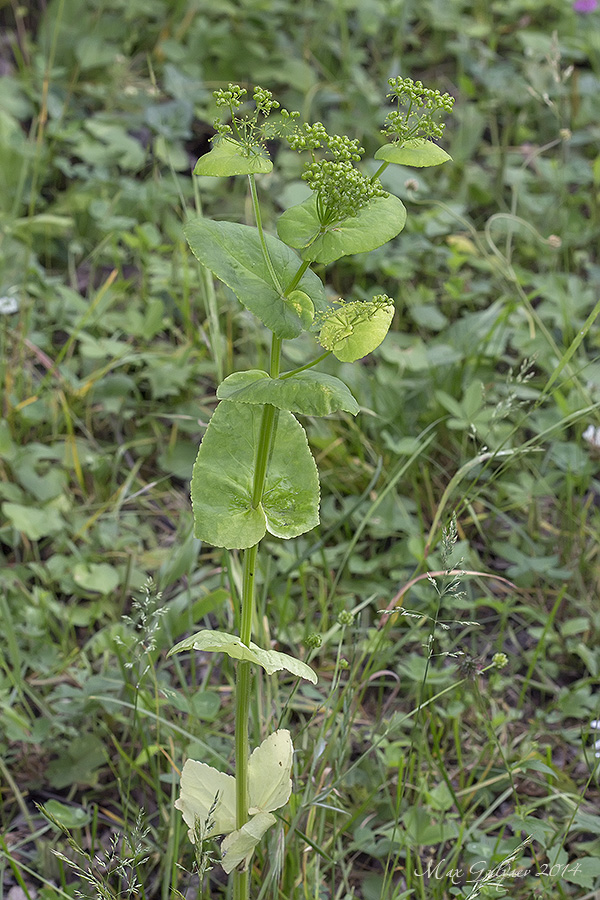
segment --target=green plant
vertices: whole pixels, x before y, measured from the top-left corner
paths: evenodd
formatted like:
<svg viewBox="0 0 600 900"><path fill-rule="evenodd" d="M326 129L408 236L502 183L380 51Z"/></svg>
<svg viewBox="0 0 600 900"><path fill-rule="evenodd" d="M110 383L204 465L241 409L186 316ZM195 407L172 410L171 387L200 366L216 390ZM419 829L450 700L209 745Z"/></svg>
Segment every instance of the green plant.
<svg viewBox="0 0 600 900"><path fill-rule="evenodd" d="M212 150L197 161L195 175L247 176L256 227L201 218L191 220L184 231L193 252L272 333L269 372L256 369L232 373L217 388L218 405L207 428L194 466L191 491L196 537L215 546L244 551L238 634L204 630L176 644L171 653L193 650L225 653L237 661L235 728L235 779L201 762L187 760L182 773L179 806L193 842L200 846L205 838L223 834L222 865L227 873L234 873L234 898L242 900L249 894L248 864L257 843L276 819L272 814L290 799L293 746L287 729L276 730L248 757L252 664L271 674L282 669L316 684L317 676L301 659L257 646L252 639L258 547L267 533L287 541L312 529L319 522L319 478L305 432L293 414L321 416L342 410L356 416L360 407L344 382L313 369L330 352L343 363L360 360L382 343L395 310L389 296L379 293L364 301L329 303L322 280L310 268L312 264L326 265L348 255L374 250L398 235L407 221L404 203L383 189L378 176L392 163L422 167L440 164L450 157L429 138L442 136L443 125L434 118L437 111L451 111L454 100L407 78L388 81L396 108L386 119L384 133L393 139L374 154L382 165L372 177L357 167L364 152L356 139L328 133L322 124L298 124L298 115L281 109L268 90L254 88L254 111L244 114L245 90L236 85L215 92L216 105L228 112L228 121L216 120L217 135ZM305 201L286 210L277 221L278 240L264 231L255 175L273 170L264 143L274 136L287 140L292 149L310 154L302 176L312 192ZM282 343L305 332L315 335L324 352L297 368L282 373ZM201 847L197 847L200 872L204 865Z"/></svg>

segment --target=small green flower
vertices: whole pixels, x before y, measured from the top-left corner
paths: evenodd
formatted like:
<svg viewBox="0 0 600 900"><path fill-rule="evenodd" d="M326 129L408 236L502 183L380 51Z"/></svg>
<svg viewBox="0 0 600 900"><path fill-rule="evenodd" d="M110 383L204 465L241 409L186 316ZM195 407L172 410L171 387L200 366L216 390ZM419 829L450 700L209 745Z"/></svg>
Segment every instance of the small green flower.
<svg viewBox="0 0 600 900"><path fill-rule="evenodd" d="M343 626L349 626L353 624L354 618L354 614L346 610L343 610L338 614L337 619L338 623Z"/></svg>
<svg viewBox="0 0 600 900"><path fill-rule="evenodd" d="M505 667L508 663L508 658L506 654L502 652L499 652L493 655L492 664L497 668L501 669Z"/></svg>

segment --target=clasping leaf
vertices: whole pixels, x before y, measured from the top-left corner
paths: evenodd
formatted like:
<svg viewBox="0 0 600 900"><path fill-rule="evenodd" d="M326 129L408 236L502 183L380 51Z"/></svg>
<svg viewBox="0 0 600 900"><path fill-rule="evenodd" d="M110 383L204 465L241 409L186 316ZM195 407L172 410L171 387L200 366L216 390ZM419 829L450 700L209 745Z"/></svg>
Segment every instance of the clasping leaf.
<svg viewBox="0 0 600 900"><path fill-rule="evenodd" d="M229 138L219 138L213 145L212 150L198 159L194 171L195 175L224 177L228 176L269 173L273 167L272 162L262 153L260 148L252 148L248 150L236 141Z"/></svg>
<svg viewBox="0 0 600 900"><path fill-rule="evenodd" d="M236 223L197 218L188 222L184 229L187 240L195 256L236 294L241 303L255 315L281 339L291 339L298 336L312 321L313 307L321 311L327 303L323 283L313 271L305 271L296 290L288 297L283 296L274 284L264 259L259 233L256 228ZM292 281L300 265L298 257L291 248L267 233L265 238L272 265L280 284L283 288Z"/></svg>
<svg viewBox="0 0 600 900"><path fill-rule="evenodd" d="M343 409L355 416L359 410L358 404L345 384L337 378L326 374L309 370L285 377L274 379L262 370L249 370L231 374L218 387L216 396L220 399L229 399L239 403L259 404L269 404L281 409L306 415L324 416Z"/></svg>
<svg viewBox="0 0 600 900"><path fill-rule="evenodd" d="M268 465L262 498L257 505L253 505L253 488L254 470L262 418L262 407L224 401L217 406L201 443L193 470L191 489L195 536L215 546L231 549L245 549L259 542L267 532L285 539L295 537L315 527L319 521L319 482L317 468L309 448L304 429L290 412L278 411L277 426Z"/></svg>
<svg viewBox="0 0 600 900"><path fill-rule="evenodd" d="M451 159L450 155L436 144L429 140L418 138L384 145L377 150L374 159L391 163L415 167L429 167L439 165Z"/></svg>
<svg viewBox="0 0 600 900"><path fill-rule="evenodd" d="M278 219L277 228L280 239L290 246L301 250L303 258L320 263L328 264L343 256L373 250L397 236L404 227L407 216L406 209L400 200L392 195L374 198L354 215L323 227L319 219L316 200L314 195L303 202L286 210Z"/></svg>
<svg viewBox="0 0 600 900"><path fill-rule="evenodd" d="M222 843L222 866L228 874L243 861L247 865L254 849L265 832L276 820L271 812L285 805L288 801L292 790L291 771L293 759L293 747L289 730L280 729L269 736L251 755L248 762L249 806L250 820L240 829L236 830L236 779L196 760L187 760L182 771L180 796L174 806L182 812L190 840L195 843L197 830L208 838L224 834L229 835Z"/></svg>
<svg viewBox="0 0 600 900"><path fill-rule="evenodd" d="M381 344L389 329L394 313L394 307L389 297L382 295L369 302L357 301L347 303L340 301L340 307L335 309L324 319L318 339L324 348L331 351L338 360L345 362L352 362L365 356Z"/></svg>
<svg viewBox="0 0 600 900"><path fill-rule="evenodd" d="M249 646L245 645L238 636L217 630L203 630L181 641L170 650L168 655L192 649L208 652L222 652L235 659L249 661L263 667L269 676L280 670L285 670L298 677L317 683L317 676L311 668L300 660L279 651L271 650L264 650L251 641Z"/></svg>

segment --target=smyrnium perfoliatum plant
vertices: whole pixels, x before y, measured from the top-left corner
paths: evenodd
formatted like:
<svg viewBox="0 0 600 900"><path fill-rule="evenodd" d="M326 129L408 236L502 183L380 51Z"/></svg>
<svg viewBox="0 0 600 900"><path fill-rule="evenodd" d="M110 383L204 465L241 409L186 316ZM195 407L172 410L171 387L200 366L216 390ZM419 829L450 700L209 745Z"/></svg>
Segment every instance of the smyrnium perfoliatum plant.
<svg viewBox="0 0 600 900"><path fill-rule="evenodd" d="M327 265L344 256L369 251L396 237L404 229L407 213L402 201L385 190L379 179L387 165L434 166L451 158L432 139L442 136L441 113L451 111L453 99L409 79L390 79L390 98L396 106L386 119L384 133L391 139L374 154L382 164L372 177L360 166L365 151L356 139L328 133L322 123L299 123L297 114L281 108L268 91L256 86L249 106L245 89L235 84L213 94L220 113L212 149L196 163L195 176L246 176L256 225L252 226L197 217L189 220L184 231L193 253L272 334L269 371L260 369L233 372L217 387L218 404L207 427L193 470L191 492L196 537L216 547L243 551L242 585L237 634L206 629L178 643L171 653L194 650L224 653L236 660L235 777L193 759L184 764L178 808L182 811L192 841L224 834L221 865L234 876L234 900L246 900L249 894L249 864L256 845L277 819L272 813L286 804L292 790L293 749L290 731L279 728L249 755L250 680L252 668L262 668L269 675L281 670L316 683L317 674L300 658L258 646L252 639L258 545L267 534L286 541L313 529L319 522L319 477L299 415L322 416L342 411L356 415L360 405L342 380L316 370L316 365L329 354L344 362L355 362L373 351L385 338L394 314L393 299L380 293L369 301L328 301L322 279L310 268L314 264ZM286 141L292 149L306 155L303 177L312 192L306 201L286 210L277 220L277 237L264 232L255 176L273 170L265 142L275 139ZM323 350L297 369L282 371L282 344L310 331Z"/></svg>

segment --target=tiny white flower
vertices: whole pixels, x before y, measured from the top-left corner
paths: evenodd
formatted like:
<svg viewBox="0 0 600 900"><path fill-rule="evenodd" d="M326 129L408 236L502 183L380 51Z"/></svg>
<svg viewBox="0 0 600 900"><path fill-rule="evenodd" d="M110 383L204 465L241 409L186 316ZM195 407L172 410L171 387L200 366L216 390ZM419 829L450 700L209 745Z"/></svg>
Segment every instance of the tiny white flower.
<svg viewBox="0 0 600 900"><path fill-rule="evenodd" d="M595 752L595 757L600 759L600 738L594 742ZM598 731L600 731L600 720L591 720L590 725L591 729Z"/></svg>
<svg viewBox="0 0 600 900"><path fill-rule="evenodd" d="M11 296L0 296L0 315L7 315L15 313L19 310L19 302L15 297Z"/></svg>
<svg viewBox="0 0 600 900"><path fill-rule="evenodd" d="M591 446L595 448L600 449L600 427L596 427L591 424L583 433L583 439L587 441Z"/></svg>

